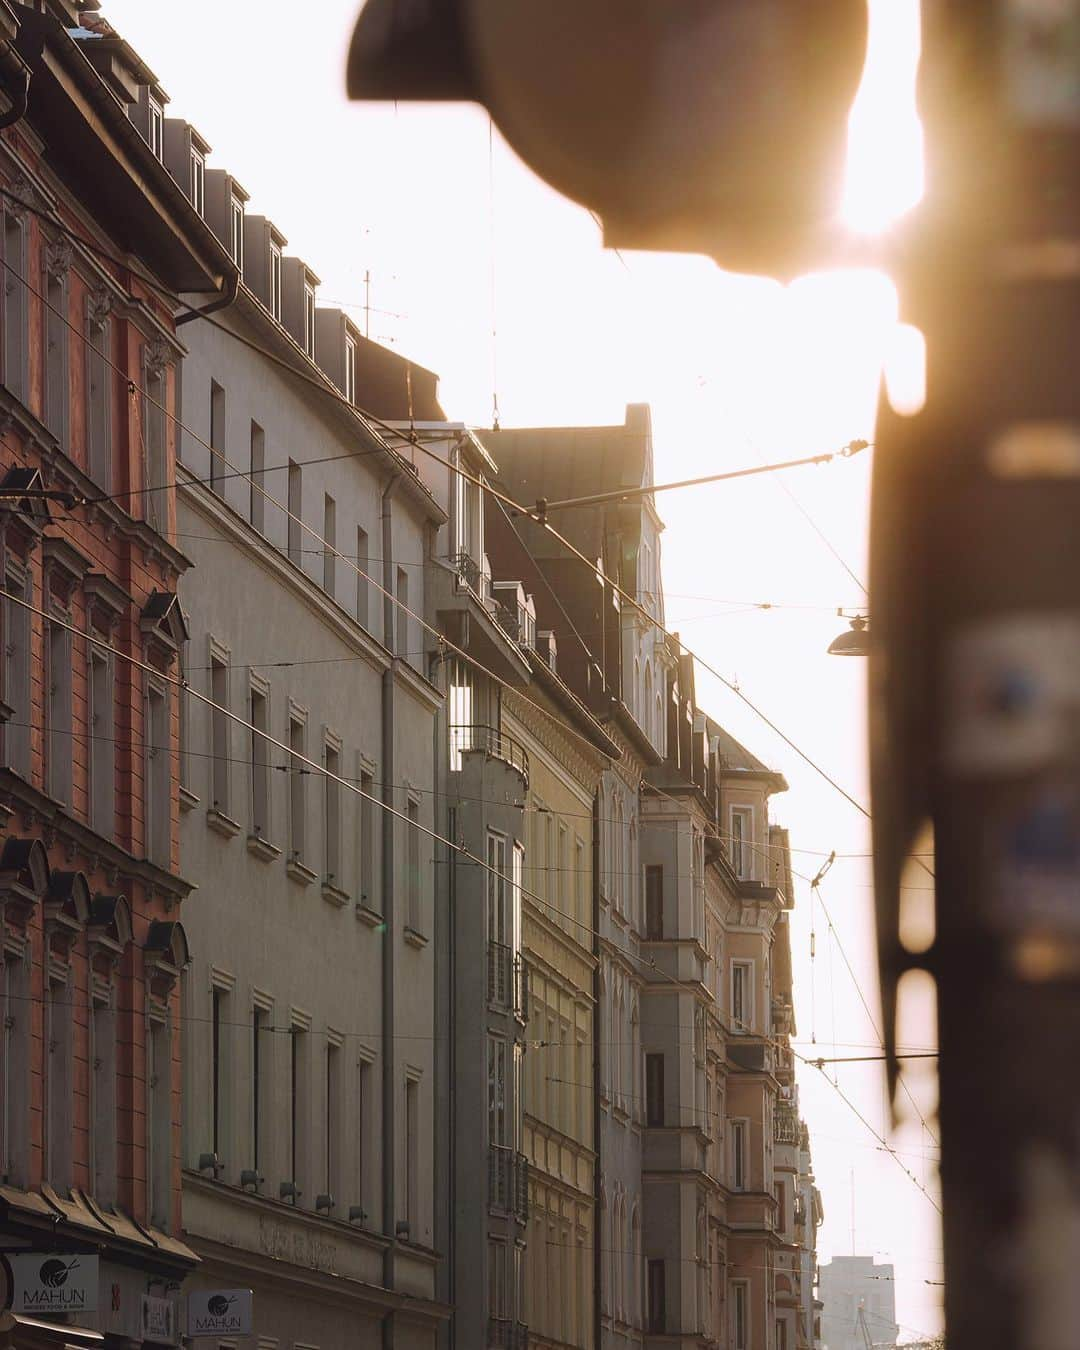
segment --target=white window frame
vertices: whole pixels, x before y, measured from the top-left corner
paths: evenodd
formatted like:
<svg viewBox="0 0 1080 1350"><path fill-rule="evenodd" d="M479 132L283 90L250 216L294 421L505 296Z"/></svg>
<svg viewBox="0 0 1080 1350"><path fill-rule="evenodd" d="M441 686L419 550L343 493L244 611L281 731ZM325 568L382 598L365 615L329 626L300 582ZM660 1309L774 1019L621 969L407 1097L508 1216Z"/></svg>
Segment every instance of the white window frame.
<svg viewBox="0 0 1080 1350"><path fill-rule="evenodd" d="M311 360L315 361L316 341L315 335L316 319L316 297L314 285L305 280L303 290L303 321L304 351Z"/></svg>
<svg viewBox="0 0 1080 1350"><path fill-rule="evenodd" d="M190 201L200 217L205 217L205 155L192 145L190 153L190 164L189 168L190 178Z"/></svg>
<svg viewBox="0 0 1080 1350"><path fill-rule="evenodd" d="M244 268L244 203L234 192L230 197L230 255L242 276Z"/></svg>
<svg viewBox="0 0 1080 1350"><path fill-rule="evenodd" d="M346 333L344 347L344 360L343 381L345 398L351 404L356 405L356 363L357 345L355 339L350 335Z"/></svg>
<svg viewBox="0 0 1080 1350"><path fill-rule="evenodd" d="M754 861L754 808L748 804L732 804L729 808L730 857L733 869L740 880L753 881L755 872ZM737 835L736 829L736 819L741 824Z"/></svg>
<svg viewBox="0 0 1080 1350"><path fill-rule="evenodd" d="M752 1350L749 1311L749 1282L744 1280L731 1281L731 1350Z"/></svg>
<svg viewBox="0 0 1080 1350"><path fill-rule="evenodd" d="M756 1026L756 973L754 960L736 959L731 964L730 1015L731 1031L736 1034L752 1034ZM736 989L737 985L736 972L743 973L743 1006L741 1013L737 1010Z"/></svg>
<svg viewBox="0 0 1080 1350"><path fill-rule="evenodd" d="M148 99L148 131L147 138L150 149L159 162L163 161L163 137L164 111L163 106L151 96Z"/></svg>
<svg viewBox="0 0 1080 1350"><path fill-rule="evenodd" d="M730 1121L728 1135L729 1139L731 1190L741 1192L751 1189L748 1184L750 1172L750 1120L746 1118L735 1118Z"/></svg>

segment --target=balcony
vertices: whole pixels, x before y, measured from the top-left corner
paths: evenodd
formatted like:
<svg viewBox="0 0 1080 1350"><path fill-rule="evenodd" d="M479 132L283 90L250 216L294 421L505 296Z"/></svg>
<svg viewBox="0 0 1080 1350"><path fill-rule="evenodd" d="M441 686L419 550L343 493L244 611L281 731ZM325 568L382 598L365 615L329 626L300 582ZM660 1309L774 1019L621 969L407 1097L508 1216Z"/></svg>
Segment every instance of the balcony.
<svg viewBox="0 0 1080 1350"><path fill-rule="evenodd" d="M521 1022L528 1021L528 966L521 956L515 954L511 947L490 940L487 945L487 1000L489 1004L499 1008L513 1011Z"/></svg>
<svg viewBox="0 0 1080 1350"><path fill-rule="evenodd" d="M529 781L529 759L525 748L499 729L484 724L451 724L449 729L450 737L451 767L460 766L460 756L465 753L478 752L509 765L520 774L526 788Z"/></svg>
<svg viewBox="0 0 1080 1350"><path fill-rule="evenodd" d="M508 1147L492 1145L489 1151L489 1208L512 1215L523 1225L528 1222L528 1161L525 1156Z"/></svg>
<svg viewBox="0 0 1080 1350"><path fill-rule="evenodd" d="M797 1111L791 1106L784 1104L779 1104L776 1109L774 1119L774 1143L788 1145L798 1145L800 1140L800 1124Z"/></svg>
<svg viewBox="0 0 1080 1350"><path fill-rule="evenodd" d="M527 1350L528 1336L528 1329L525 1324L504 1318L488 1318L488 1350Z"/></svg>

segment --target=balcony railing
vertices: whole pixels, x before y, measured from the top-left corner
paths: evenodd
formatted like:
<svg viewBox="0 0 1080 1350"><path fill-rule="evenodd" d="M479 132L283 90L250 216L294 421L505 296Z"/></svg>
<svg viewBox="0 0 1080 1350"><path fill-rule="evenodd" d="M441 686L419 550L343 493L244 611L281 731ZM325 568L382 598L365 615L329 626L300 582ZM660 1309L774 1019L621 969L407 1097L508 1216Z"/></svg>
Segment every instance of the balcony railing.
<svg viewBox="0 0 1080 1350"><path fill-rule="evenodd" d="M525 1156L508 1147L491 1145L489 1155L489 1205L491 1209L514 1215L521 1224L528 1222L528 1161Z"/></svg>
<svg viewBox="0 0 1080 1350"><path fill-rule="evenodd" d="M451 765L460 763L460 755L464 752L478 751L508 764L519 772L527 787L529 778L529 761L527 752L522 745L497 728L482 724L450 724Z"/></svg>
<svg viewBox="0 0 1080 1350"><path fill-rule="evenodd" d="M489 1318L488 1327L488 1350L527 1350L528 1336L528 1328L525 1324L508 1319L498 1318Z"/></svg>
<svg viewBox="0 0 1080 1350"><path fill-rule="evenodd" d="M781 1105L776 1108L774 1120L774 1141L779 1144L797 1145L800 1140L799 1116L796 1110L789 1106Z"/></svg>

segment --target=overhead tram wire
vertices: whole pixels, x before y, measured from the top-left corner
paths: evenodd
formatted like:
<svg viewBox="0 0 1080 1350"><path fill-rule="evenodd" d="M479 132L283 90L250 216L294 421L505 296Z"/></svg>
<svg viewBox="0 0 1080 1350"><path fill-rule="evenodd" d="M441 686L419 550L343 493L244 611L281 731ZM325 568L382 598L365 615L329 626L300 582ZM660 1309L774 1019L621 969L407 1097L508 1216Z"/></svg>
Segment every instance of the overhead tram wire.
<svg viewBox="0 0 1080 1350"><path fill-rule="evenodd" d="M470 474L458 465L449 463L416 439L411 439L402 429L353 404L325 377L317 378L226 325L215 315L207 315L195 307L186 304L182 307L189 313L223 332L288 372L291 376L311 385L326 397L342 403L351 410L377 441L382 439L374 434L375 426L396 439L427 455L523 516L531 515L530 510L484 481ZM738 698L767 726L837 792L867 819L871 818L869 810L845 789L790 738L732 682L684 644L680 643L681 649ZM124 270L132 273L173 302L174 298L156 279L148 278L128 260L119 259L106 250L96 247L61 221L4 189L0 189L0 194L21 202L26 208L92 251L96 252ZM667 637L674 638L672 634L619 586L612 581L613 589L639 611ZM542 522L545 529L592 571L596 566L548 523ZM3 258L0 263L19 280L49 308L48 302ZM384 442L382 448L388 452L398 454ZM165 409L166 415L183 424ZM64 315L59 316L72 327ZM320 538L310 527L304 527ZM472 660L465 653L463 659ZM342 458L355 458L353 454ZM126 372L118 372L126 378Z"/></svg>

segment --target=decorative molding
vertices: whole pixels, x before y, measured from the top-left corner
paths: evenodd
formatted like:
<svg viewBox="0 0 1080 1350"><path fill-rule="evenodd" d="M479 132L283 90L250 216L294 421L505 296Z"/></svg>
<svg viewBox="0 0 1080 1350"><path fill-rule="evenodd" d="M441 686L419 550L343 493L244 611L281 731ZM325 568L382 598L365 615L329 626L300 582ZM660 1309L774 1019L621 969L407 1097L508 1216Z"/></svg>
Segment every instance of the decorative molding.
<svg viewBox="0 0 1080 1350"><path fill-rule="evenodd" d="M68 239L64 237L49 240L46 244L44 252L44 263L45 271L49 279L56 282L64 283L69 275L73 260L73 252L72 247Z"/></svg>

